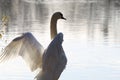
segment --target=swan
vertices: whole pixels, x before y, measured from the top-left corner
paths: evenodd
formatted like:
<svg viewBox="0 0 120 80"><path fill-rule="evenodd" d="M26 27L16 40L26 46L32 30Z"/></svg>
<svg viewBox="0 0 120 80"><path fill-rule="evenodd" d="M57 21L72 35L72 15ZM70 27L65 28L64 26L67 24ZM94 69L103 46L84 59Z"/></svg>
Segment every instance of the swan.
<svg viewBox="0 0 120 80"><path fill-rule="evenodd" d="M67 63L67 59L64 51L62 46L63 38L63 34L61 33L57 34L56 36L49 45L47 49L45 51L42 58L42 72L41 70L35 78L37 79L35 80L58 80L61 74L65 68L65 67Z"/></svg>
<svg viewBox="0 0 120 80"><path fill-rule="evenodd" d="M63 49L62 46L63 39L63 35L62 33L58 33L57 35L57 21L58 19L62 19L66 20L66 18L64 18L62 13L60 12L55 12L52 16L51 18L50 27L51 40L52 40L48 47L46 48L48 49L44 49L43 47L36 39L32 34L32 33L29 32L22 34L23 35L14 39L5 47L3 52L0 56L0 62L4 62L5 61L13 58L19 56L21 56L26 63L27 64L29 65L30 69L32 72L40 68L41 69L42 69L37 75L35 78L38 80L58 80L58 78L59 78L67 63L67 59Z"/></svg>

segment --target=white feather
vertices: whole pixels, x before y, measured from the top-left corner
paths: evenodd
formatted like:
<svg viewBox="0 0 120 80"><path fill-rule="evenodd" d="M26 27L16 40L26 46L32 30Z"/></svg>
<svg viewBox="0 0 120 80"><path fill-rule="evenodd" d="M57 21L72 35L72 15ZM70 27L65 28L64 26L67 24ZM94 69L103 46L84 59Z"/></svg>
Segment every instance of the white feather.
<svg viewBox="0 0 120 80"><path fill-rule="evenodd" d="M20 37L15 38L12 42L9 43L7 47L6 46L3 52L0 57L0 61L3 62L9 59L12 59L14 57L21 56L30 67L31 71L37 70L36 69L41 67L42 61L42 55L44 51L44 49L41 44L37 41L31 33L26 33L24 34Z"/></svg>

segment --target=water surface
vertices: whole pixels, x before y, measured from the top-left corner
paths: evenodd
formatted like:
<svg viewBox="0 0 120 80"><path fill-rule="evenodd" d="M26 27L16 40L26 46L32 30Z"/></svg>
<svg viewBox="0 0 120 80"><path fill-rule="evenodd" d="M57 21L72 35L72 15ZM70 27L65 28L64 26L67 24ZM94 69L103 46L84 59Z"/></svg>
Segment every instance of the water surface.
<svg viewBox="0 0 120 80"><path fill-rule="evenodd" d="M87 2L87 0L80 0L82 1L77 0L73 1L74 0L67 1L69 0L63 1L65 0L56 1L58 0L45 1L43 0L36 2L32 0L20 0L22 1L17 0L15 5L12 2L12 7L9 9L7 9L11 11L4 11L2 12L9 16L9 22L5 33L0 41L1 45L1 49L5 47L11 40L25 32L32 32L34 35L42 45L46 48L50 42L50 32L49 28L51 15L55 12L59 11L62 12L67 19L66 21L62 20L58 20L58 32L63 32L64 34L64 41L63 46L68 59L68 62L66 68L62 74L59 80L74 80L72 79L81 80L119 80L120 78L120 46L120 38L119 34L120 30L119 24L120 25L119 21L120 17L119 12L120 11L118 6L115 6L116 4L112 2L110 8L106 7L106 3L104 3L104 0L99 1L95 0L92 2ZM20 57L17 58L7 63L3 64L0 65L0 80L33 80L35 75L35 74L31 72L29 68L25 63ZM110 9L110 14L106 13L106 9Z"/></svg>

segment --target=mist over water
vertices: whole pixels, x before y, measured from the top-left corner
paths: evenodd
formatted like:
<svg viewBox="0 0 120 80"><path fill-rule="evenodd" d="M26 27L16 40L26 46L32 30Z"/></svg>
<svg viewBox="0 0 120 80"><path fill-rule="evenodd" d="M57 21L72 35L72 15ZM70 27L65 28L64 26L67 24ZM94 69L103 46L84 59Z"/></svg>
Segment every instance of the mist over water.
<svg viewBox="0 0 120 80"><path fill-rule="evenodd" d="M64 17L68 19L66 21L62 20L58 20L58 32L63 32L64 36L64 39L63 46L68 59L68 63L65 70L62 74L60 78L60 80L74 80L72 79L81 80L119 80L120 78L120 45L120 34L119 36L120 30L120 4L119 0L50 0L52 1L46 0L0 0L0 20L2 20L3 16L7 16L8 20L6 28L4 29L5 33L1 39L0 42L1 46L1 49L5 47L11 40L25 32L32 32L33 34L44 47L46 48L50 42L50 20L53 13L58 11L62 12L64 16ZM18 59L15 59L4 64L0 64L0 80L33 80L35 74L31 72L30 71L28 67L23 60L19 57ZM4 22L0 21L1 25Z"/></svg>

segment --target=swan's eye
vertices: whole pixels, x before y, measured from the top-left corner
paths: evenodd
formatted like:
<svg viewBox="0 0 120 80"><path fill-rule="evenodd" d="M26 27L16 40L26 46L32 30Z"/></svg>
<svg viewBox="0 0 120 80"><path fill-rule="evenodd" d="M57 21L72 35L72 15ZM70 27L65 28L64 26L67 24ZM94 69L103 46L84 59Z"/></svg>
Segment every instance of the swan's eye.
<svg viewBox="0 0 120 80"><path fill-rule="evenodd" d="M63 14L60 13L60 16L63 17Z"/></svg>

